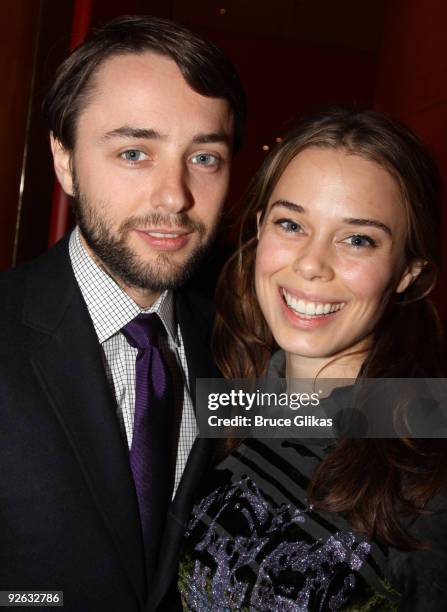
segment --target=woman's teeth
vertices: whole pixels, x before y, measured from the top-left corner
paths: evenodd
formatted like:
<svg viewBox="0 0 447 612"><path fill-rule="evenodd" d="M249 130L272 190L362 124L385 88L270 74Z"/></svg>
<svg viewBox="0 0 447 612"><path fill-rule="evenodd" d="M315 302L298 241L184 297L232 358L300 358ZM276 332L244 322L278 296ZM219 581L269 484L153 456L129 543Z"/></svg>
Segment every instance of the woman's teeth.
<svg viewBox="0 0 447 612"><path fill-rule="evenodd" d="M341 309L345 306L345 302L332 303L312 302L297 298L288 293L283 288L282 293L286 303L292 310L301 315L308 317L327 315L335 312Z"/></svg>

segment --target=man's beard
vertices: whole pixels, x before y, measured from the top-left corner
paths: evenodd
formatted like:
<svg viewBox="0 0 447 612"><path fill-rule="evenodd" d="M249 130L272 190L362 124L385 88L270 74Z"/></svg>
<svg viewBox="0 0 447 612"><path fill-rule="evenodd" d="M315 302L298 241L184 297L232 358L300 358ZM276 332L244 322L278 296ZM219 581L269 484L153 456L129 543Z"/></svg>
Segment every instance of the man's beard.
<svg viewBox="0 0 447 612"><path fill-rule="evenodd" d="M126 287L145 289L155 292L159 292L169 289L174 289L184 284L190 277L208 250L216 231L212 231L207 238L205 225L201 222L191 220L185 212L173 215L156 213L151 213L141 217L130 218L121 225L118 231L113 234L110 228L85 195L81 193L75 179L74 190L73 211L83 237L102 267L115 279L122 282ZM144 262L127 244L126 240L132 230L149 228L155 231L157 227L180 229L194 232L199 238L198 244L186 257L184 261L178 263L174 261L170 253L157 253L151 262ZM107 209L106 203L100 208Z"/></svg>

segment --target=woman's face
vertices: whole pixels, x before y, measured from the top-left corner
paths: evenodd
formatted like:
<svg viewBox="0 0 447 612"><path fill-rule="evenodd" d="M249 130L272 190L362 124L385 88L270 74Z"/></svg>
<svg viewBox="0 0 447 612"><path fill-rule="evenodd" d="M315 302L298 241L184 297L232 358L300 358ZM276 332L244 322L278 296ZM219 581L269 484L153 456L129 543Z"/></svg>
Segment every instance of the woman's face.
<svg viewBox="0 0 447 612"><path fill-rule="evenodd" d="M279 346L289 353L298 356L330 359L346 350L361 347L373 330L392 291L404 291L416 274L415 270L405 266L403 257L406 231L405 213L399 188L393 177L378 164L340 150L308 148L297 155L285 169L270 198L265 215L259 227L255 274L256 291L261 309Z"/></svg>

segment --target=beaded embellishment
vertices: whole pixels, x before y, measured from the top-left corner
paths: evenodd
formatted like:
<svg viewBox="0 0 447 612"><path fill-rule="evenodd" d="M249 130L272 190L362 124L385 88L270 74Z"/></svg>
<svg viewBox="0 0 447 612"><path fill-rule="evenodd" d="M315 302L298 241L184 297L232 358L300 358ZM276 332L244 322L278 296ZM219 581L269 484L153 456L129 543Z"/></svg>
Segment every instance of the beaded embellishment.
<svg viewBox="0 0 447 612"><path fill-rule="evenodd" d="M259 611L304 612L311 610L339 610L357 584L355 572L359 570L370 551L370 544L349 531L333 533L327 539L317 540L311 538L303 527L312 512L312 506L298 510L293 504L274 505L249 477L244 477L238 482L219 488L201 501L195 508L185 537L194 543L194 560L189 560L186 554L181 565L180 588L185 609L197 612Z"/></svg>

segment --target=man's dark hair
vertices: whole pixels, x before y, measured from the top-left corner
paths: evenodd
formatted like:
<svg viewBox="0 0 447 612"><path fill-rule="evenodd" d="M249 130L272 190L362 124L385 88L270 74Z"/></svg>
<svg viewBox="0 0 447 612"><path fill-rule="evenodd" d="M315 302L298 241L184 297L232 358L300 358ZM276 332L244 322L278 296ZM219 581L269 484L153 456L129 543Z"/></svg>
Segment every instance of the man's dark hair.
<svg viewBox="0 0 447 612"><path fill-rule="evenodd" d="M43 110L46 123L53 134L67 150L73 150L75 142L76 123L80 113L87 103L93 84L93 78L99 66L107 59L115 55L130 54L139 54L149 51L166 56L174 60L186 81L193 90L205 96L227 99L233 113L235 122L234 145L235 151L241 146L245 116L245 94L237 72L232 64L222 51L213 44L200 38L187 29L169 20L148 16L122 16L105 24L94 32L86 41L74 50L71 54L59 67L54 82L43 103Z"/></svg>

